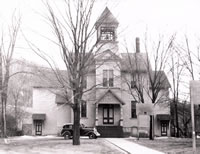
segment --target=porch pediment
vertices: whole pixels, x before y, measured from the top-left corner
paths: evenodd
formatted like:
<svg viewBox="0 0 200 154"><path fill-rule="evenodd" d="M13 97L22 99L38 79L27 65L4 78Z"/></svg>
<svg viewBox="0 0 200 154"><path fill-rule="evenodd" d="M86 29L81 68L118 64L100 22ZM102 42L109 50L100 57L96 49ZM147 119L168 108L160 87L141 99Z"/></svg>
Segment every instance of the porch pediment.
<svg viewBox="0 0 200 154"><path fill-rule="evenodd" d="M109 89L110 90L108 90L99 97L95 103L98 104L120 104L124 105L125 104L123 100L116 95L113 91Z"/></svg>

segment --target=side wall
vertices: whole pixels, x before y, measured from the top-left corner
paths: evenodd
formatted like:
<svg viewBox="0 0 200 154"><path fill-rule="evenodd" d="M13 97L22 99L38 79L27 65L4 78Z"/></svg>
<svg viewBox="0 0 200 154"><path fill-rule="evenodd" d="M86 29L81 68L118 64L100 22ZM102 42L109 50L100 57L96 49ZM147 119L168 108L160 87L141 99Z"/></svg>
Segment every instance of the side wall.
<svg viewBox="0 0 200 154"><path fill-rule="evenodd" d="M58 134L63 124L71 122L71 109L68 105L62 104L56 104L55 101L56 96L50 89L40 88L34 88L33 91L33 114L46 114L46 118L43 123L42 130L42 135ZM35 127L34 122L32 119L33 124L32 133L32 135L35 135Z"/></svg>

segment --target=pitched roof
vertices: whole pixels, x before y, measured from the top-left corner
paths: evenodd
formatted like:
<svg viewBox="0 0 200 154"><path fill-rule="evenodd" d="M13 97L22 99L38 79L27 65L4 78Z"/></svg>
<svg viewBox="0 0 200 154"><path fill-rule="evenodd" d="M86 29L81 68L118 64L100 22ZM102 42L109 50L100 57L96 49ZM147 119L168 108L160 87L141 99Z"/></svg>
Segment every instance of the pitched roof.
<svg viewBox="0 0 200 154"><path fill-rule="evenodd" d="M147 67L148 61L147 54L145 53L121 53L121 71L129 72L132 71L146 72L147 71Z"/></svg>
<svg viewBox="0 0 200 154"><path fill-rule="evenodd" d="M165 88L163 89L167 88L170 88L171 86L167 77L164 71L152 71L151 74L151 78L154 82L155 79L155 86L157 83L160 88Z"/></svg>
<svg viewBox="0 0 200 154"><path fill-rule="evenodd" d="M98 19L95 24L97 26L100 24L104 23L109 24L113 24L118 25L119 23L117 20L108 8L109 7L106 7Z"/></svg>
<svg viewBox="0 0 200 154"><path fill-rule="evenodd" d="M108 60L119 61L120 59L120 57L116 54L110 50L108 49L98 54L95 58L96 61L110 61Z"/></svg>
<svg viewBox="0 0 200 154"><path fill-rule="evenodd" d="M67 87L67 81L68 83L67 78L68 78L67 71L59 70L55 70L53 71L52 69L48 68L38 68L38 70L35 74L32 79L33 81L32 87L37 88L60 88L64 86L65 84Z"/></svg>
<svg viewBox="0 0 200 154"><path fill-rule="evenodd" d="M95 103L98 103L104 98L110 94L116 99L119 100L117 101L123 105L125 104L123 100L116 95L112 90L109 89L99 97Z"/></svg>

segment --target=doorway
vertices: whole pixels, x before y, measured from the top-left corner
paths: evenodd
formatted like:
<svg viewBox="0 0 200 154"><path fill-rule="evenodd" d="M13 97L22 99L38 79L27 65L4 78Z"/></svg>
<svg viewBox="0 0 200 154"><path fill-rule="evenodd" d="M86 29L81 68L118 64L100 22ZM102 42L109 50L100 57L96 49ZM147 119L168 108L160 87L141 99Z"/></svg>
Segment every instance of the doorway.
<svg viewBox="0 0 200 154"><path fill-rule="evenodd" d="M42 135L42 120L36 120L35 123L35 135Z"/></svg>
<svg viewBox="0 0 200 154"><path fill-rule="evenodd" d="M161 136L167 136L167 129L168 123L164 121L161 121Z"/></svg>
<svg viewBox="0 0 200 154"><path fill-rule="evenodd" d="M103 108L103 124L114 124L114 105L112 104L108 104L110 105L104 105Z"/></svg>

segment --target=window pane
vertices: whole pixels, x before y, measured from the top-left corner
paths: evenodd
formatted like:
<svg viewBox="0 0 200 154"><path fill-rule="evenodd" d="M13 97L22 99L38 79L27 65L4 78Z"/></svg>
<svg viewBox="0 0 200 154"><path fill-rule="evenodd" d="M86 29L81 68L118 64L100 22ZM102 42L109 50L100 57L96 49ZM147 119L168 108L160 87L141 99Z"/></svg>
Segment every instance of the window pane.
<svg viewBox="0 0 200 154"><path fill-rule="evenodd" d="M108 116L107 112L107 108L104 108L103 111L104 117L107 118L108 117L107 114Z"/></svg>
<svg viewBox="0 0 200 154"><path fill-rule="evenodd" d="M113 85L114 81L114 75L113 70L109 70L109 86L112 87L113 87L114 83Z"/></svg>
<svg viewBox="0 0 200 154"><path fill-rule="evenodd" d="M112 83L114 82L113 79L114 78L109 78L109 87L113 87L114 84Z"/></svg>
<svg viewBox="0 0 200 154"><path fill-rule="evenodd" d="M136 82L135 81L131 81L131 88L136 88Z"/></svg>
<svg viewBox="0 0 200 154"><path fill-rule="evenodd" d="M107 78L103 78L103 87L107 87Z"/></svg>
<svg viewBox="0 0 200 154"><path fill-rule="evenodd" d="M113 118L113 108L109 108L109 117L112 118Z"/></svg>
<svg viewBox="0 0 200 154"><path fill-rule="evenodd" d="M85 78L83 81L83 88L87 88L87 80Z"/></svg>
<svg viewBox="0 0 200 154"><path fill-rule="evenodd" d="M87 108L86 101L82 101L81 106L81 117L86 117Z"/></svg>
<svg viewBox="0 0 200 154"><path fill-rule="evenodd" d="M101 40L114 40L114 27L101 27Z"/></svg>
<svg viewBox="0 0 200 154"><path fill-rule="evenodd" d="M131 118L137 118L136 111L136 103L138 102L134 101L131 101Z"/></svg>
<svg viewBox="0 0 200 154"><path fill-rule="evenodd" d="M113 78L114 74L113 76L113 70L109 70L109 78Z"/></svg>
<svg viewBox="0 0 200 154"><path fill-rule="evenodd" d="M107 84L108 80L107 82L108 78L108 70L103 70L103 87L107 87L107 85L108 83Z"/></svg>
<svg viewBox="0 0 200 154"><path fill-rule="evenodd" d="M108 78L108 70L103 70L103 78Z"/></svg>
<svg viewBox="0 0 200 154"><path fill-rule="evenodd" d="M108 123L108 119L104 119L103 121L104 123Z"/></svg>

